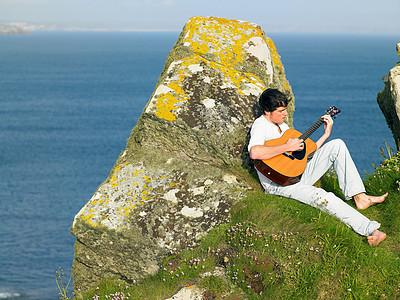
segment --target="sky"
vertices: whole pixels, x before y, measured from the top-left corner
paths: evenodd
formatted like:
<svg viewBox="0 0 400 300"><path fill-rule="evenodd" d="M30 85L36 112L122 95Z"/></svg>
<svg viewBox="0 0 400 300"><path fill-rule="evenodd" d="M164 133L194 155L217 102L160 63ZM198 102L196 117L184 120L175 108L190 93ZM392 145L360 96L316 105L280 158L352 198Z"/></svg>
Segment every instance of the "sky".
<svg viewBox="0 0 400 300"><path fill-rule="evenodd" d="M400 0L283 0L277 1L263 0L96 0L0 0L0 23L23 22L30 24L44 24L48 29L69 30L73 29L108 30L171 31L180 32L187 21L194 16L210 16L249 21L260 25L265 32L304 32L327 33L367 33L390 34L400 34Z"/></svg>

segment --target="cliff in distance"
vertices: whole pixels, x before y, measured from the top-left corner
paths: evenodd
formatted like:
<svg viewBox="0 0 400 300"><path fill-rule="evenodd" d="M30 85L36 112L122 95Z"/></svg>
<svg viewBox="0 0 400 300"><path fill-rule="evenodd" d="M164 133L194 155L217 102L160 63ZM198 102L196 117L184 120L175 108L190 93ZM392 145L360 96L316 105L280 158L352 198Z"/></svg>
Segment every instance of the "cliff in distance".
<svg viewBox="0 0 400 300"><path fill-rule="evenodd" d="M22 23L15 23L11 24L0 24L0 34L29 34L31 33L31 29L26 24Z"/></svg>
<svg viewBox="0 0 400 300"><path fill-rule="evenodd" d="M139 280L158 271L161 259L171 250L195 246L197 241L211 229L230 218L230 206L241 199L249 188L249 159L246 147L246 140L251 124L260 113L255 105L261 92L268 87L277 88L294 98L275 46L258 25L248 22L210 17L194 17L187 22L168 57L153 94L132 132L125 149L117 160L109 176L100 186L89 201L75 217L71 231L76 238L73 271L75 295L79 297L102 277L120 278L129 281ZM291 101L289 108L291 126L295 101Z"/></svg>

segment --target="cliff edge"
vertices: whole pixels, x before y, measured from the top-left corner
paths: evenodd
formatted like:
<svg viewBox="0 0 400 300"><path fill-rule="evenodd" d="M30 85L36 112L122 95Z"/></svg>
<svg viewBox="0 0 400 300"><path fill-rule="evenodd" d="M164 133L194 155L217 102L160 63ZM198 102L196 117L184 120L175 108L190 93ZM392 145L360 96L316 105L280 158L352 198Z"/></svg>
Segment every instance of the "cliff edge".
<svg viewBox="0 0 400 300"><path fill-rule="evenodd" d="M384 89L379 92L377 96L377 101L380 108L393 135L396 145L398 152L400 149L400 61L395 67L390 70L388 74L383 77L383 81L385 85ZM400 57L400 41L396 46L398 56Z"/></svg>
<svg viewBox="0 0 400 300"><path fill-rule="evenodd" d="M261 92L268 87L277 88L294 98L275 46L258 25L249 22L211 17L194 17L187 22L167 58L164 68L152 95L130 136L125 150L119 157L109 176L100 186L89 201L75 217L71 231L76 238L73 271L75 296L79 297L102 277L120 278L129 281L139 280L157 272L162 258L171 250L194 246L199 239L218 224L229 220L231 205L243 197L250 186L248 167L250 162L246 148L246 140L250 126L259 112L255 105ZM291 126L294 100L289 107Z"/></svg>

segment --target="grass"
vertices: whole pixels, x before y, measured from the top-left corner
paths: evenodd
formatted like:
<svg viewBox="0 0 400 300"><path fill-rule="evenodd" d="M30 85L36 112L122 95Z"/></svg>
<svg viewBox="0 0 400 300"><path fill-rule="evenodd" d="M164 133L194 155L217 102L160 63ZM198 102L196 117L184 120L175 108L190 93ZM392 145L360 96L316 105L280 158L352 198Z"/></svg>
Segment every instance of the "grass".
<svg viewBox="0 0 400 300"><path fill-rule="evenodd" d="M360 236L333 217L323 212L293 200L265 194L260 190L250 193L233 207L231 221L214 229L200 242L198 247L181 251L171 251L170 255L161 263L159 273L138 283L128 285L124 281L113 279L104 279L92 290L83 299L165 299L170 297L182 287L195 285L204 289L203 299L393 299L400 298L400 251L399 247L400 229L399 210L400 212L400 158L399 153L384 160L374 173L366 176L365 183L368 194L378 195L388 191L389 195L383 204L373 206L362 212L371 219L378 220L382 225L380 229L388 234L387 239L375 248L368 245L366 238ZM322 187L333 192L342 197L334 172L329 172L319 181Z"/></svg>

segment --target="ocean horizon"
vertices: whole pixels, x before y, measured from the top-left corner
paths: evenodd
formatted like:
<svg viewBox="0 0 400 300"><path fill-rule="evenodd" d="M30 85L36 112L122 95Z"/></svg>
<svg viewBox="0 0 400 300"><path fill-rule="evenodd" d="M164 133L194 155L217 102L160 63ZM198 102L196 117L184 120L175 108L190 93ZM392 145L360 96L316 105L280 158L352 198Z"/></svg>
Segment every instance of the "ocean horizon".
<svg viewBox="0 0 400 300"><path fill-rule="evenodd" d="M0 299L34 299L47 300L59 298L54 274L60 266L68 275L72 267L75 238L69 232L74 217L93 195L97 188L108 176L116 160L125 147L130 134L155 88L168 55L181 32L38 32L27 35L0 35L0 127L1 131L0 160L0 215L2 222L0 229ZM361 175L374 172L373 163L379 164L382 146L395 147L392 135L376 102L377 93L384 88L382 79L399 60L395 48L400 38L395 35L266 33L273 40L280 56L295 97L294 127L300 131L306 130L333 104L342 110L341 114L336 118L331 138L340 138L345 140ZM322 127L313 136L321 134Z"/></svg>

